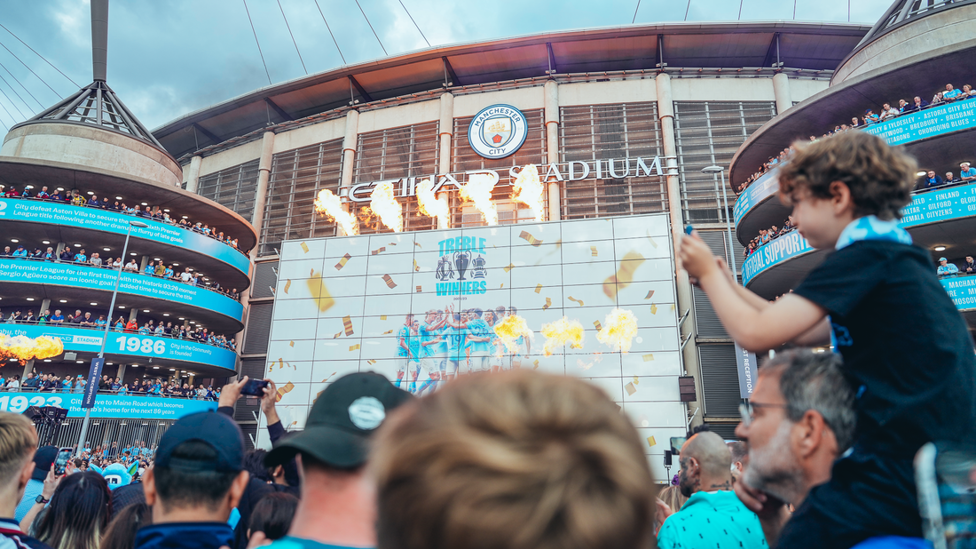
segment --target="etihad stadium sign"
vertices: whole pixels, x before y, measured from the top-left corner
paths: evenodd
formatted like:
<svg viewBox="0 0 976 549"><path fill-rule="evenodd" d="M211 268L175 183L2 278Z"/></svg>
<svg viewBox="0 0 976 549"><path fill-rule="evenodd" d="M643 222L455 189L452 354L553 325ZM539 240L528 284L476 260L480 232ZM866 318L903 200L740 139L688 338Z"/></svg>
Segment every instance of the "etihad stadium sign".
<svg viewBox="0 0 976 549"><path fill-rule="evenodd" d="M613 179L653 177L662 177L667 175L660 156L655 156L649 162L642 157L617 159L585 161L572 161L564 163L553 163L539 168L541 182L564 181L575 181L589 179ZM514 166L508 170L508 180L503 182L498 171L489 169L471 170L459 173L433 175L417 177L407 177L362 183L352 186L349 191L349 199L353 202L369 202L372 188L382 183L392 183L396 197L405 197L416 196L416 186L426 178L434 182L433 192L437 192L460 189L473 174L486 174L493 178L496 184L512 185L522 167Z"/></svg>

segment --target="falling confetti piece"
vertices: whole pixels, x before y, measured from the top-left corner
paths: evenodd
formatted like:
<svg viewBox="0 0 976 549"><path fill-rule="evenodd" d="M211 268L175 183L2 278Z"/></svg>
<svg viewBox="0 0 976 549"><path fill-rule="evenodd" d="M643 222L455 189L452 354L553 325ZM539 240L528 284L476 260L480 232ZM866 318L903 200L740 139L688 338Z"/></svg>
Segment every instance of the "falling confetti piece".
<svg viewBox="0 0 976 549"><path fill-rule="evenodd" d="M396 242L392 242L387 245L391 246L396 246L397 244Z"/></svg>
<svg viewBox="0 0 976 549"><path fill-rule="evenodd" d="M290 341L289 344L289 346L293 348L295 344L295 342L294 341Z"/></svg>
<svg viewBox="0 0 976 549"><path fill-rule="evenodd" d="M650 307L650 310L653 315L656 315L658 308L655 304L652 303Z"/></svg>
<svg viewBox="0 0 976 549"><path fill-rule="evenodd" d="M419 272L420 268L416 260L413 260L414 270L417 272Z"/></svg>
<svg viewBox="0 0 976 549"><path fill-rule="evenodd" d="M312 276L307 282L312 299L316 302L320 312L324 312L331 308L336 303L327 289L324 279L316 274L313 269Z"/></svg>
<svg viewBox="0 0 976 549"><path fill-rule="evenodd" d="M393 333L393 330L384 331L382 335L388 335Z"/></svg>
<svg viewBox="0 0 976 549"><path fill-rule="evenodd" d="M598 331L602 330L602 326L599 320L595 320L593 323L593 324Z"/></svg>
<svg viewBox="0 0 976 549"><path fill-rule="evenodd" d="M292 391L296 387L293 383L289 381L286 385L277 389L277 393L275 398L275 402L280 402L284 395Z"/></svg>
<svg viewBox="0 0 976 549"><path fill-rule="evenodd" d="M546 309L550 308L552 303L551 298L547 297L546 299L546 303L543 307L543 310L548 310Z"/></svg>
<svg viewBox="0 0 976 549"><path fill-rule="evenodd" d="M284 362L282 358L280 356L278 360L279 368L279 369L283 369L284 365Z"/></svg>
<svg viewBox="0 0 976 549"><path fill-rule="evenodd" d="M360 349L360 344L356 344L349 347L349 351L352 351Z"/></svg>
<svg viewBox="0 0 976 549"><path fill-rule="evenodd" d="M633 395L637 390L633 383L627 383L624 387L624 388L628 394L629 395Z"/></svg>
<svg viewBox="0 0 976 549"><path fill-rule="evenodd" d="M536 247L540 246L543 242L542 240L538 240L532 235L526 231L521 231L519 237L528 242L533 246Z"/></svg>
<svg viewBox="0 0 976 549"><path fill-rule="evenodd" d="M650 447L654 447L657 444L654 436L651 436L647 438L647 441Z"/></svg>
<svg viewBox="0 0 976 549"><path fill-rule="evenodd" d="M377 361L375 360L367 360L367 363L371 365L375 365Z"/></svg>
<svg viewBox="0 0 976 549"><path fill-rule="evenodd" d="M350 316L346 316L342 318L344 330L346 336L350 336L354 334L351 318Z"/></svg>
<svg viewBox="0 0 976 549"><path fill-rule="evenodd" d="M642 255L634 251L629 251L622 259L618 270L615 275L609 277L604 281L603 286L604 293L610 298L614 299L618 291L622 290L631 284L635 270L646 260Z"/></svg>
<svg viewBox="0 0 976 549"><path fill-rule="evenodd" d="M416 291L417 293L421 293L422 291L422 286L418 285L417 287L416 285Z"/></svg>
<svg viewBox="0 0 976 549"><path fill-rule="evenodd" d="M501 283L499 287L500 289L504 287L504 283Z"/></svg>
<svg viewBox="0 0 976 549"><path fill-rule="evenodd" d="M670 307L670 311L674 312L675 310L675 304L671 304Z"/></svg>
<svg viewBox="0 0 976 549"><path fill-rule="evenodd" d="M598 251L596 246L590 246L592 257L598 257Z"/></svg>
<svg viewBox="0 0 976 549"><path fill-rule="evenodd" d="M384 247L380 247L379 249L371 251L371 255L376 255L380 253L385 251L387 249Z"/></svg>
<svg viewBox="0 0 976 549"><path fill-rule="evenodd" d="M634 385L638 385L639 384L639 380L638 376L633 376L633 383Z"/></svg>
<svg viewBox="0 0 976 549"><path fill-rule="evenodd" d="M534 369L538 369L539 365L539 361L540 360L536 359L533 364L534 364L533 370Z"/></svg>
<svg viewBox="0 0 976 549"><path fill-rule="evenodd" d="M384 321L387 320L387 315L381 315L380 318L380 320Z"/></svg>
<svg viewBox="0 0 976 549"><path fill-rule="evenodd" d="M539 294L540 293L542 288L543 288L543 286L540 282L535 289L535 293Z"/></svg>
<svg viewBox="0 0 976 549"><path fill-rule="evenodd" d="M344 332L339 332L334 335L333 339L335 339L339 338L342 334Z"/></svg>
<svg viewBox="0 0 976 549"><path fill-rule="evenodd" d="M581 300L576 299L571 296L569 296L568 299L572 301L577 302L580 306L584 306L584 302Z"/></svg>
<svg viewBox="0 0 976 549"><path fill-rule="evenodd" d="M352 256L350 254L346 253L339 261L335 266L336 271L337 270L341 270L346 264Z"/></svg>
<svg viewBox="0 0 976 549"><path fill-rule="evenodd" d="M584 370L588 370L592 368L593 364L592 362L588 363L584 363L582 359L578 359L577 364L579 368Z"/></svg>
<svg viewBox="0 0 976 549"><path fill-rule="evenodd" d="M393 289L397 287L397 285L392 279L389 274L383 274L382 278L390 289Z"/></svg>
<svg viewBox="0 0 976 549"><path fill-rule="evenodd" d="M305 253L309 253L309 249L308 245L304 242L303 241L300 245L304 252Z"/></svg>
<svg viewBox="0 0 976 549"><path fill-rule="evenodd" d="M315 270L311 268L309 277L311 278L315 276Z"/></svg>
<svg viewBox="0 0 976 549"><path fill-rule="evenodd" d="M291 286L291 280L289 279L287 279L284 288L284 293L286 294L288 293Z"/></svg>
<svg viewBox="0 0 976 549"><path fill-rule="evenodd" d="M653 296L655 292L654 290L650 290L647 294L644 299L649 299Z"/></svg>
<svg viewBox="0 0 976 549"><path fill-rule="evenodd" d="M645 362L649 362L654 360L654 358L653 354L644 354L643 357L643 361Z"/></svg>
<svg viewBox="0 0 976 549"><path fill-rule="evenodd" d="M507 273L515 267L514 264L510 263L509 265L503 268L503 271Z"/></svg>
<svg viewBox="0 0 976 549"><path fill-rule="evenodd" d="M422 249L422 247L420 243L418 242L414 242L415 246L416 246Z"/></svg>

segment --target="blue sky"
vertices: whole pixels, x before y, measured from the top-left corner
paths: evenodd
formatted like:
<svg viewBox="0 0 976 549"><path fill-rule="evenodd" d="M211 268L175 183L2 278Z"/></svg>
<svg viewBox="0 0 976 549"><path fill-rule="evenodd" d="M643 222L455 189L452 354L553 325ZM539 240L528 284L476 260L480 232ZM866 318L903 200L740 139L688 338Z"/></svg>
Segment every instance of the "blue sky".
<svg viewBox="0 0 976 549"><path fill-rule="evenodd" d="M243 0L114 0L110 1L108 83L150 130L179 116L269 84L244 7ZM637 0L578 1L504 0L493 1L402 0L433 46L485 40L550 31L631 24ZM84 0L39 0L28 2L7 2L0 14L0 22L81 86L91 83L90 6ZM78 88L5 31L0 29L0 52L0 128L4 131ZM273 84L305 75L276 0L246 0ZM309 74L344 65L313 0L280 0ZM385 56L354 1L318 0L318 4L330 24L348 65ZM428 47L398 0L358 0L390 56ZM848 0L796 0L796 20L848 21ZM636 20L637 24L683 20L687 6L686 0L641 0ZM688 21L729 21L738 18L739 0L691 0ZM785 0L742 0L742 20L792 20L794 3ZM873 24L892 0L858 0L851 2L851 22ZM13 54L39 75L33 75Z"/></svg>

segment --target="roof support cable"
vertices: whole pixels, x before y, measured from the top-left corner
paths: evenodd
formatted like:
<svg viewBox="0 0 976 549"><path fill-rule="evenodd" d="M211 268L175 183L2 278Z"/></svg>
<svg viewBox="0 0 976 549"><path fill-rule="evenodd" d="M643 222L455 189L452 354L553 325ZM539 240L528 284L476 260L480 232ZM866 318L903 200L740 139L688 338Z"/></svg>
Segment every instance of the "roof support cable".
<svg viewBox="0 0 976 549"><path fill-rule="evenodd" d="M2 93L18 112L21 116L26 117L16 104L6 93L1 87L0 89L0 93ZM1 74L0 77L0 81L3 81L21 100L26 106L26 104L13 87L6 80Z"/></svg>
<svg viewBox="0 0 976 549"><path fill-rule="evenodd" d="M0 103L0 105L7 114L16 125L16 123L17 119L13 116L3 103ZM4 124L4 127L7 128L6 124ZM0 123L3 123L2 119L1 121L0 119Z"/></svg>
<svg viewBox="0 0 976 549"><path fill-rule="evenodd" d="M78 88L81 88L81 86L75 82L63 72L54 65L26 43L15 34L0 23L0 28L1 28L10 34L21 43L36 55L39 57Z"/></svg>
<svg viewBox="0 0 976 549"><path fill-rule="evenodd" d="M741 16L744 2L744 0L740 0L740 6L739 8L737 20L741 20Z"/></svg>
<svg viewBox="0 0 976 549"><path fill-rule="evenodd" d="M268 80L270 86L272 82L268 68L262 51L260 45L253 22L249 13L248 6L247 8L246 0L242 0L252 30L263 65L265 69Z"/></svg>
<svg viewBox="0 0 976 549"><path fill-rule="evenodd" d="M640 6L641 0L638 0L637 4L632 20L632 24L634 24L635 23L637 14Z"/></svg>
<svg viewBox="0 0 976 549"><path fill-rule="evenodd" d="M32 93L17 79L15 75L0 62L0 67L10 75L12 79L20 85L34 100L43 110L44 105L40 103ZM25 105L30 109L30 106L21 98ZM20 97L19 92L16 96ZM10 89L13 89L12 85Z"/></svg>
<svg viewBox="0 0 976 549"><path fill-rule="evenodd" d="M365 19L368 25L376 38L384 53L387 57L389 55L385 49L378 35L369 20L360 4L359 0L354 0L356 4L359 8Z"/></svg>
<svg viewBox="0 0 976 549"><path fill-rule="evenodd" d="M4 44L0 41L0 47L3 47L7 51L29 71L54 93L60 98L58 99L63 99L63 96L60 94L45 81L24 62L18 57Z"/></svg>
<svg viewBox="0 0 976 549"><path fill-rule="evenodd" d="M688 0L688 3L686 8L686 12L684 17L684 21L687 21L688 19L689 11L690 13L691 0Z"/></svg>
<svg viewBox="0 0 976 549"><path fill-rule="evenodd" d="M335 37L318 3L318 0L314 0L320 14L326 26L329 33L332 38L342 60L344 65L347 63L343 55Z"/></svg>
<svg viewBox="0 0 976 549"><path fill-rule="evenodd" d="M278 5L284 20L287 29L295 47L305 74L307 75L308 73L296 41L294 36L291 30L282 6L280 0L277 0Z"/></svg>
<svg viewBox="0 0 976 549"><path fill-rule="evenodd" d="M404 4L403 0L399 0L401 5L407 14L411 21L417 29L420 34L429 47L431 47L430 42L426 38L419 26L414 19Z"/></svg>
<svg viewBox="0 0 976 549"><path fill-rule="evenodd" d="M799 0L794 0L793 18L794 22L796 19L797 1Z"/></svg>

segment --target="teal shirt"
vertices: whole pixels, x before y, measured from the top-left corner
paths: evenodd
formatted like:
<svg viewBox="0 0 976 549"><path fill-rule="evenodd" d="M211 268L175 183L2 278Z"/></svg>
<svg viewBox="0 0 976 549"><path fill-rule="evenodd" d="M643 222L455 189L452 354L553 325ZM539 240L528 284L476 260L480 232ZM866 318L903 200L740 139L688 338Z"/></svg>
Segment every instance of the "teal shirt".
<svg viewBox="0 0 976 549"><path fill-rule="evenodd" d="M471 336L480 337L490 337L493 335L493 331L484 320L479 318L471 321L467 325L468 332ZM467 345L471 348L472 352L484 351L488 351L490 347L490 342L473 342L469 341Z"/></svg>
<svg viewBox="0 0 976 549"><path fill-rule="evenodd" d="M311 540L286 536L266 546L272 549L362 549L346 546L342 546L326 544Z"/></svg>
<svg viewBox="0 0 976 549"><path fill-rule="evenodd" d="M416 336L412 332L408 332L407 341L406 339L410 352L410 360L415 360L419 361L422 357L421 354L421 348L420 344L422 337L419 330Z"/></svg>
<svg viewBox="0 0 976 549"><path fill-rule="evenodd" d="M733 491L720 491L713 493L699 491L692 495L679 512L672 515L665 521L658 535L658 549L694 549L698 548L719 549L744 547L754 549L768 547L757 515L745 507Z"/></svg>
<svg viewBox="0 0 976 549"><path fill-rule="evenodd" d="M397 336L397 357L407 357L409 352L401 346L401 341L405 343L409 348L410 342L410 332L409 328L404 324L399 330Z"/></svg>

